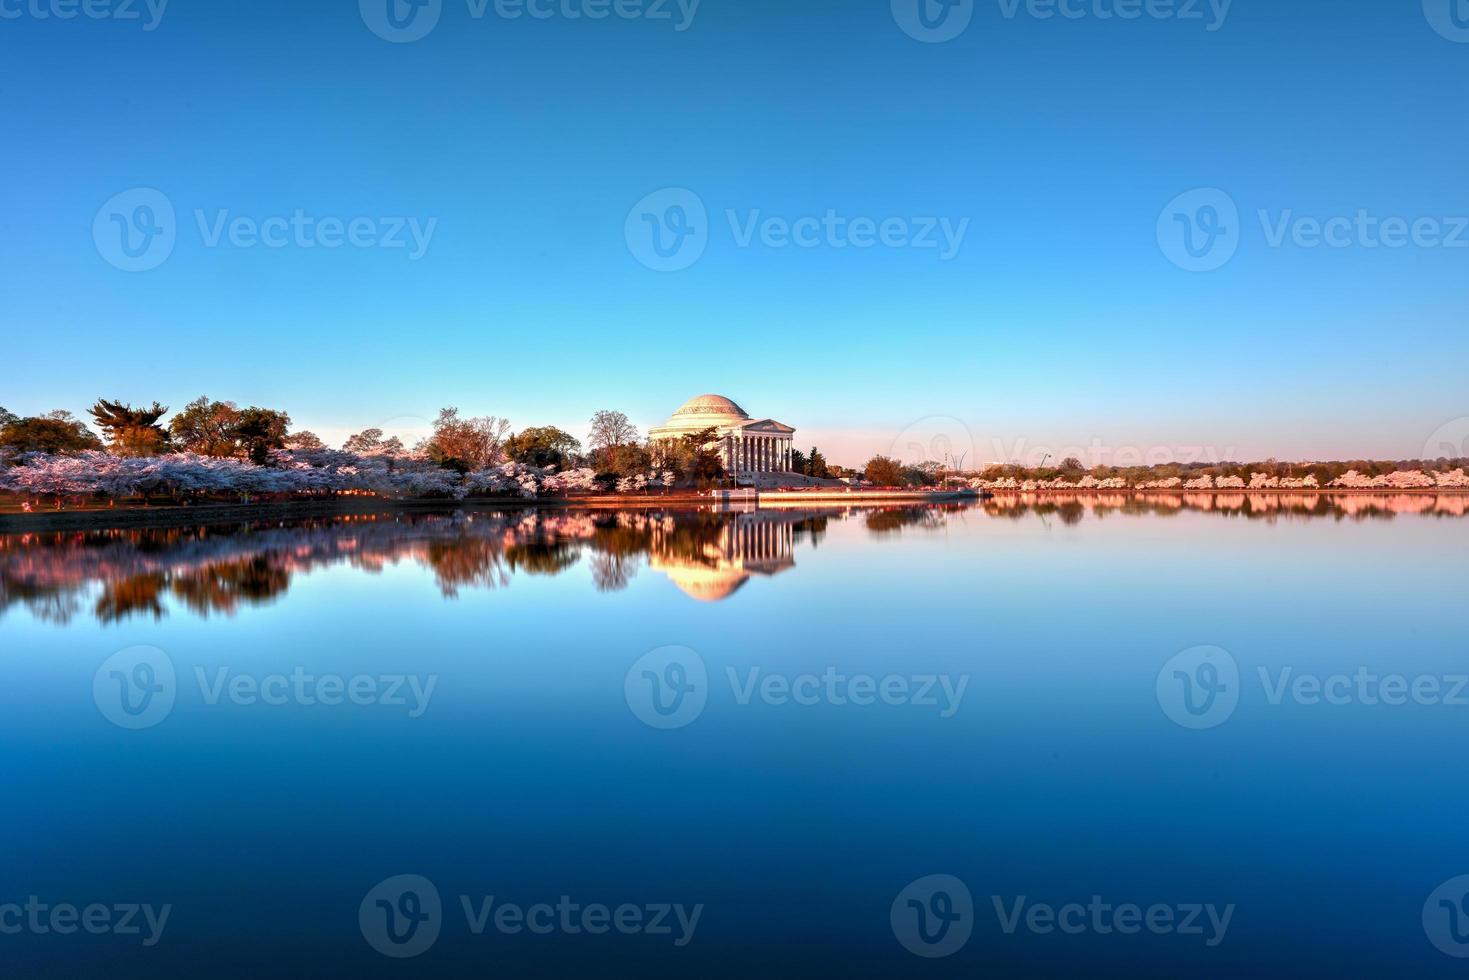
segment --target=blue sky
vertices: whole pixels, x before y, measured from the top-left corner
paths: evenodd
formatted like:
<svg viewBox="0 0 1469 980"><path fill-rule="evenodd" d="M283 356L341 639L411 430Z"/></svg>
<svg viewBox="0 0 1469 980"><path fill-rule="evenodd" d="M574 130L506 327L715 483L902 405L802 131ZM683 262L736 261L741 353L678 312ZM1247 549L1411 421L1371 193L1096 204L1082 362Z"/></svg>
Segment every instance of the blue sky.
<svg viewBox="0 0 1469 980"><path fill-rule="evenodd" d="M570 18L587 0L557 0L549 18L476 16L467 0L444 0L436 26L420 40L393 44L368 28L379 0L234 5L172 0L155 23L141 0L138 19L45 16L66 0L0 0L1 118L8 146L0 212L0 313L7 355L0 404L21 413L84 408L98 396L180 405L198 394L287 409L298 423L334 440L370 424L409 429L444 405L584 433L593 410L618 407L646 429L701 391L728 393L754 414L782 419L850 465L916 431L940 432L985 460L1067 447L1212 448L1236 457L1417 456L1433 431L1467 415L1469 240L1463 109L1469 97L1469 31L1418 3L1235 0L1227 12L1155 1L1173 16L1107 17L1117 0L1068 0L1076 17L1042 17L1045 6L967 0L968 28L944 43L924 43L899 27L904 0L711 0L651 17ZM931 219L968 224L954 256L916 246L774 247L739 234L752 220L820 218L829 212L918 234ZM369 218L375 242L400 219L433 229L419 258L407 247L247 247L209 234L222 221L296 215L313 221ZM1228 263L1208 273L1180 269L1158 231L1169 202L1198 188L1218 188L1239 209ZM639 261L636 203L669 187L689 190L707 212L699 258L681 271L656 272ZM173 250L150 271L126 271L110 261L108 202L137 188L157 189L175 211ZM1276 223L1358 215L1431 225L1467 247L1373 248L1354 230L1344 248L1269 242ZM667 219L666 198L653 197L652 222ZM125 225L139 199L121 198Z"/></svg>

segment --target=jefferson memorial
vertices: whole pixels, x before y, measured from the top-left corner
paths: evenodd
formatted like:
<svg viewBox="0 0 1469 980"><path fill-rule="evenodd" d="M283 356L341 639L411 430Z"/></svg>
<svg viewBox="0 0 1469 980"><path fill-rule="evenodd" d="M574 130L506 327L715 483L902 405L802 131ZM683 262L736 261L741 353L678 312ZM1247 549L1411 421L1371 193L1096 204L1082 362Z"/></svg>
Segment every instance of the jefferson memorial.
<svg viewBox="0 0 1469 980"><path fill-rule="evenodd" d="M726 470L741 479L756 479L755 474L790 472L795 428L771 419L753 420L737 403L723 396L707 394L695 398L686 403L662 426L649 430L650 441L670 441L713 428Z"/></svg>

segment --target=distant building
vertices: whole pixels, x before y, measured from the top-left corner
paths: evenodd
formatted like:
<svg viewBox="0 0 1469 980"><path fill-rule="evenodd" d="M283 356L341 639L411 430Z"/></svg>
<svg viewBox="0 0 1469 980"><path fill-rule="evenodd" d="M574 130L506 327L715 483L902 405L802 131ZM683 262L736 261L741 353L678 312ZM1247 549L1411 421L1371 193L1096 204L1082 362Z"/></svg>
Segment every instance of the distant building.
<svg viewBox="0 0 1469 980"><path fill-rule="evenodd" d="M791 472L795 428L771 419L753 420L738 404L723 396L709 394L697 397L684 404L664 425L648 431L650 441L670 441L713 428L725 469L741 480L756 480L756 474Z"/></svg>

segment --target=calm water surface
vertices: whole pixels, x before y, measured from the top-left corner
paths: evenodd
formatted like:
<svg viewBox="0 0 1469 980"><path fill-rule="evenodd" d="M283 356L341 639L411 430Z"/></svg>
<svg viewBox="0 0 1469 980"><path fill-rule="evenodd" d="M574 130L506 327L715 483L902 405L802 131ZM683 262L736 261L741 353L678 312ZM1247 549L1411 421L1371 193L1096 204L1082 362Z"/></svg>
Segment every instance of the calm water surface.
<svg viewBox="0 0 1469 980"><path fill-rule="evenodd" d="M0 735L5 746L0 833L0 954L6 976L748 975L758 970L856 976L935 975L1462 975L1469 946L1469 842L1463 756L1469 713L1467 611L1469 534L1463 497L1236 496L997 500L960 508L732 512L486 512L170 530L0 536ZM169 918L117 929L131 903ZM56 908L93 906L93 934Z"/></svg>

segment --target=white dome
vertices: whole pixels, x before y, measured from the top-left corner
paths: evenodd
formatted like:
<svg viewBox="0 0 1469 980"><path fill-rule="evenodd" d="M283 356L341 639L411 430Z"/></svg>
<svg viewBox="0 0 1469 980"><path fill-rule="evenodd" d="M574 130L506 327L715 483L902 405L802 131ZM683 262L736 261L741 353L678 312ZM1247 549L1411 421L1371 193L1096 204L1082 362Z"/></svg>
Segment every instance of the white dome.
<svg viewBox="0 0 1469 980"><path fill-rule="evenodd" d="M712 394L705 394L692 399L683 405L673 416L673 421L684 417L726 420L732 419L748 420L749 416L737 403L723 396Z"/></svg>

